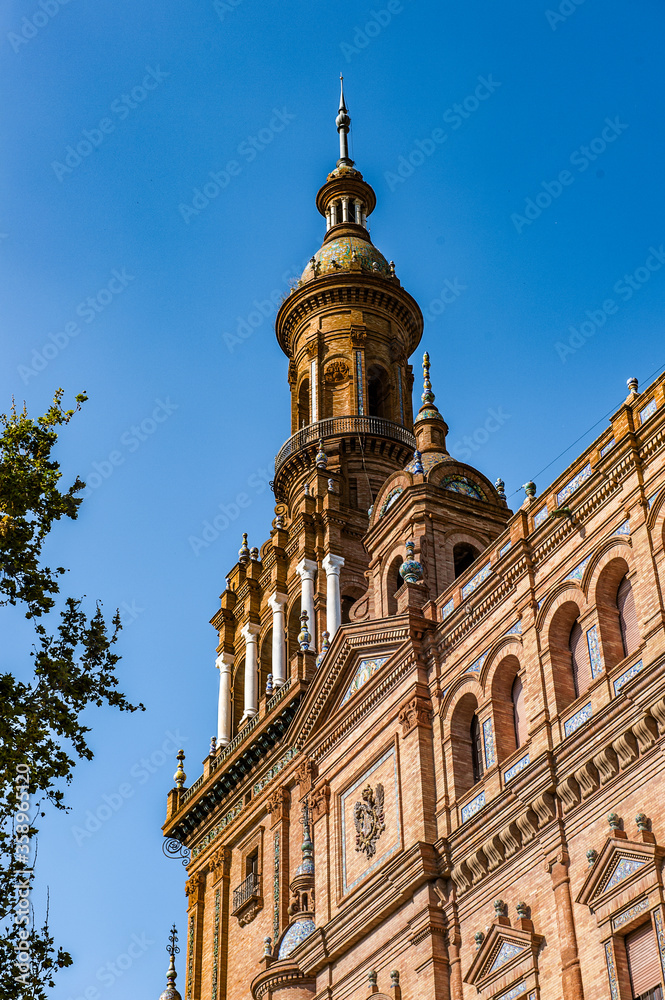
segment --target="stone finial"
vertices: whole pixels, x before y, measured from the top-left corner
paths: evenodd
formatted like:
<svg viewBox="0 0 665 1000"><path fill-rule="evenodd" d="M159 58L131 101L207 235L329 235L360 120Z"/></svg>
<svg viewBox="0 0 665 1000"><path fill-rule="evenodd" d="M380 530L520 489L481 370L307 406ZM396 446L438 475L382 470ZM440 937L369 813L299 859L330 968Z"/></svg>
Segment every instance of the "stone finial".
<svg viewBox="0 0 665 1000"><path fill-rule="evenodd" d="M497 478L495 485L496 490L498 495L501 500L506 500L505 485L504 481L500 478Z"/></svg>
<svg viewBox="0 0 665 1000"><path fill-rule="evenodd" d="M272 957L272 940L270 936L266 936L264 939L264 951L263 953L264 957Z"/></svg>
<svg viewBox="0 0 665 1000"><path fill-rule="evenodd" d="M637 395L639 383L637 377L632 377L627 380L627 384L629 391L629 395Z"/></svg>
<svg viewBox="0 0 665 1000"><path fill-rule="evenodd" d="M423 392L421 396L422 403L427 406L433 404L435 400L435 396L433 392L430 377L430 360L428 352L425 352L423 356Z"/></svg>
<svg viewBox="0 0 665 1000"><path fill-rule="evenodd" d="M395 266L395 262L390 260L389 265L389 273L391 277L395 277L396 275Z"/></svg>
<svg viewBox="0 0 665 1000"><path fill-rule="evenodd" d="M529 481L523 485L527 498L531 499L535 498L536 494L536 485L533 481Z"/></svg>
<svg viewBox="0 0 665 1000"><path fill-rule="evenodd" d="M375 969L368 972L368 981L371 987L376 987L378 980L378 975Z"/></svg>
<svg viewBox="0 0 665 1000"><path fill-rule="evenodd" d="M315 458L315 463L317 468L322 469L327 469L328 459L323 449L323 441L320 439L318 443L318 449Z"/></svg>
<svg viewBox="0 0 665 1000"><path fill-rule="evenodd" d="M183 765L185 758L185 753L181 748L176 756L178 763L177 769L174 775L175 787L179 789L183 788L186 780L187 776L184 770Z"/></svg>
<svg viewBox="0 0 665 1000"><path fill-rule="evenodd" d="M649 820L647 816L644 812L640 812L636 815L635 820L639 832L648 832Z"/></svg>
<svg viewBox="0 0 665 1000"><path fill-rule="evenodd" d="M306 496L310 496L310 487L308 482L307 481L304 485L304 495Z"/></svg>
<svg viewBox="0 0 665 1000"><path fill-rule="evenodd" d="M423 577L423 572L422 565L415 558L415 543L412 539L406 542L406 556L405 561L400 565L399 573L405 582L414 583L418 583Z"/></svg>
<svg viewBox="0 0 665 1000"><path fill-rule="evenodd" d="M479 931L474 934L474 939L477 949L480 949L485 937L484 932Z"/></svg>
<svg viewBox="0 0 665 1000"><path fill-rule="evenodd" d="M495 912L497 918L504 916L505 905L504 901L501 899L496 899L493 904Z"/></svg>
<svg viewBox="0 0 665 1000"><path fill-rule="evenodd" d="M598 857L598 853L595 849L591 848L586 852L587 860L590 868L594 865Z"/></svg>
<svg viewBox="0 0 665 1000"><path fill-rule="evenodd" d="M391 988L399 986L400 976L400 972L397 970L392 970L390 973L391 984Z"/></svg>
<svg viewBox="0 0 665 1000"><path fill-rule="evenodd" d="M245 532L242 537L242 544L238 553L238 562L242 565L248 564L250 560L250 551L247 542L248 538L248 534Z"/></svg>
<svg viewBox="0 0 665 1000"><path fill-rule="evenodd" d="M273 680L273 673L268 673L266 681L266 687L265 692L267 697L270 697L273 693L274 689Z"/></svg>
<svg viewBox="0 0 665 1000"><path fill-rule="evenodd" d="M301 629L298 638L301 651L305 651L309 650L311 642L311 635L308 628L308 612L304 610L300 616Z"/></svg>
<svg viewBox="0 0 665 1000"><path fill-rule="evenodd" d="M413 461L413 474L419 474L424 475L424 468L422 464L422 457L420 451L416 449L414 452Z"/></svg>
<svg viewBox="0 0 665 1000"><path fill-rule="evenodd" d="M322 634L321 650L316 660L316 667L319 668L325 656L329 649L330 645L330 634L328 631L324 631Z"/></svg>
<svg viewBox="0 0 665 1000"><path fill-rule="evenodd" d="M213 735L210 739L210 746L209 755L214 756L216 752L217 748L217 737Z"/></svg>
<svg viewBox="0 0 665 1000"><path fill-rule="evenodd" d="M528 907L525 901L521 901L516 904L516 909L517 915L520 920L528 919Z"/></svg>
<svg viewBox="0 0 665 1000"><path fill-rule="evenodd" d="M337 491L335 491L335 487L334 480L330 477L327 482L327 484L328 492L333 494Z"/></svg>
<svg viewBox="0 0 665 1000"><path fill-rule="evenodd" d="M621 830L621 820L619 816L616 812L610 812L608 815L607 820L611 831Z"/></svg>
<svg viewBox="0 0 665 1000"><path fill-rule="evenodd" d="M250 557L251 561L258 562L259 560L259 551L258 547L252 547L250 550Z"/></svg>

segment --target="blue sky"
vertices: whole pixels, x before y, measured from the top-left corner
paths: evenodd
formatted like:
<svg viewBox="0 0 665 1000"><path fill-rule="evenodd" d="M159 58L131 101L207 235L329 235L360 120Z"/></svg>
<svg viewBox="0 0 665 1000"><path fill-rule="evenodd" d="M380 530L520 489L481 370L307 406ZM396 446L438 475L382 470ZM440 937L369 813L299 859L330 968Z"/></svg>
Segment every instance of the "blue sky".
<svg viewBox="0 0 665 1000"><path fill-rule="evenodd" d="M39 844L39 883L50 886L52 928L76 958L74 968L60 975L54 997L75 1000L94 986L102 998L158 996L165 984L167 931L174 920L185 933L184 869L161 856L161 828L178 745L185 747L189 779L197 778L215 725L214 612L244 531L259 546L272 519L271 462L290 431L286 360L275 343L270 306L321 243L324 229L313 198L337 158L336 114L339 71L344 71L352 125L352 156L378 194L371 235L427 316L422 348L430 350L436 399L449 424L451 452L505 482L511 506L518 507L528 478L544 489L606 424L602 418L624 399L628 376L645 382L665 365L662 324L665 291L662 45L665 11L657 0L512 3L338 0L334 3L201 0L200 4L26 0L6 3L1 13L2 146L0 230L3 410L24 398L32 414L43 411L57 386L91 398L64 434L58 452L67 481L79 474L90 483L78 523L57 525L47 556L72 567L63 590L123 611L121 687L149 709L141 717L90 712L95 762L80 765L68 794L71 814L45 820ZM3 668L23 670L31 634L18 615L3 616ZM205 546L194 543L222 504L230 511L240 491L251 503ZM492 410L502 418L492 434L483 429Z"/></svg>

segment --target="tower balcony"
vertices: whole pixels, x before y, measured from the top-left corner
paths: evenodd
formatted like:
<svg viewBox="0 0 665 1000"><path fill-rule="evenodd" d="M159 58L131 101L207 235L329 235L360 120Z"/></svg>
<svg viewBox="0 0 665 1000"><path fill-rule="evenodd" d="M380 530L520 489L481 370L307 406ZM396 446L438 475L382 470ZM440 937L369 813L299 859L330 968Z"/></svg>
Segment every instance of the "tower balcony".
<svg viewBox="0 0 665 1000"><path fill-rule="evenodd" d="M412 450L416 448L416 438L412 431L401 425L384 418L371 416L350 415L324 419L307 425L290 437L281 448L275 460L275 473L276 477L289 458L319 441L336 437L366 435L383 438L397 442Z"/></svg>

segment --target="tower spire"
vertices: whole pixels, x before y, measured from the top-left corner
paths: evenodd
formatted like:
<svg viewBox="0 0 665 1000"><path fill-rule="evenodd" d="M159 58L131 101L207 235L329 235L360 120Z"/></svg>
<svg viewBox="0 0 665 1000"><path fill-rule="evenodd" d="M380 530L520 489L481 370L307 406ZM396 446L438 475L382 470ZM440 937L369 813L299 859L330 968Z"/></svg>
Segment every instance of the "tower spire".
<svg viewBox="0 0 665 1000"><path fill-rule="evenodd" d="M160 995L160 1000L181 1000L181 996L177 990L175 984L177 973L175 967L175 955L181 951L177 944L178 939L176 927L174 923L169 936L169 943L165 949L170 956L170 960L167 975L167 985L165 991Z"/></svg>
<svg viewBox="0 0 665 1000"><path fill-rule="evenodd" d="M414 431L416 436L417 448L414 459L407 467L408 471L415 472L427 471L427 467L431 467L425 455L430 452L439 455L447 454L445 443L448 428L435 402L435 398L430 377L430 357L426 351L423 356L423 392L421 396L422 404L414 422Z"/></svg>
<svg viewBox="0 0 665 1000"><path fill-rule="evenodd" d="M340 156L337 162L337 166L345 165L348 166L353 166L353 160L349 158L348 151L348 137L351 121L345 101L343 82L343 75L340 73L340 104L338 114L336 120L336 124L340 139Z"/></svg>

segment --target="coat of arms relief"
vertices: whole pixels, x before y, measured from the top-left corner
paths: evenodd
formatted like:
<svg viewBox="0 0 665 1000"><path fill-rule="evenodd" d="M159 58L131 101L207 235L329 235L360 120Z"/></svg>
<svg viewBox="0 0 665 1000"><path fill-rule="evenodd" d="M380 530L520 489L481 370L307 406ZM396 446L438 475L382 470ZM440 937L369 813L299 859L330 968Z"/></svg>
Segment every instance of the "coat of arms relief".
<svg viewBox="0 0 665 1000"><path fill-rule="evenodd" d="M376 844L385 829L384 800L384 788L382 784L377 784L375 790L368 784L361 793L361 799L355 803L353 812L356 831L356 851L365 853L369 860L376 854Z"/></svg>

